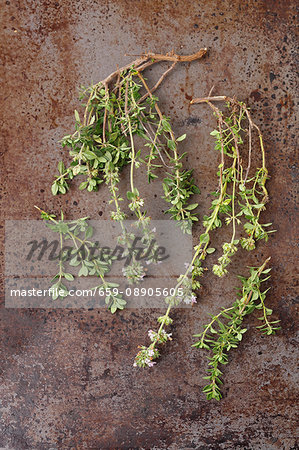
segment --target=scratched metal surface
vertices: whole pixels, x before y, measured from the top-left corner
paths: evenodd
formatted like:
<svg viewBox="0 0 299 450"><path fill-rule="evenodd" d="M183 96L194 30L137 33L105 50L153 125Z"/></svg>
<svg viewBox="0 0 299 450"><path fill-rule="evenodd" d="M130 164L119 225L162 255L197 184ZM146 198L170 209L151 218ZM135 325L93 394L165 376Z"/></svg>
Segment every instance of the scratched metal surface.
<svg viewBox="0 0 299 450"><path fill-rule="evenodd" d="M186 131L188 138L183 145L190 153L187 164L195 169L196 178L201 188L200 213L204 215L209 203L208 193L215 187L214 169L216 160L209 133L214 124L207 107L189 105L190 97L207 95L213 84L215 94L234 95L248 102L264 134L271 179L268 184L271 198L264 220L274 222L277 233L254 254L240 253L232 266L231 275L219 283L207 274L196 308L174 312L173 341L164 350L158 365L152 371L133 370L132 363L137 345L143 343L148 329L155 326L156 310L131 310L112 316L106 311L2 310L2 406L0 447L19 449L77 448L230 449L295 449L295 372L296 368L295 327L296 271L295 246L295 66L295 1L199 1L78 1L73 0L55 1L10 0L2 3L2 57L5 63L4 86L1 95L3 128L1 149L2 167L1 220L24 218L39 218L32 205L37 204L55 212L63 208L67 218L85 216L109 218L108 193L104 188L98 193L81 192L74 188L64 197L52 197L49 188L62 152L56 142L73 127L73 110L78 107L77 86L101 79L118 65L130 61L124 54L139 54L144 51L193 53L203 46L209 47L209 54L204 61L178 66L159 91L162 109L172 118L177 136ZM249 330L238 350L231 354L231 361L224 371L224 399L219 403L207 402L201 392L206 364L205 354L191 349L192 335L205 323L208 311L214 312L231 301L236 273L245 272L245 266L272 255L272 289L267 301L282 322L282 331L275 337L263 337L254 329L256 318L247 319ZM162 218L164 205L157 185L150 190L140 179L140 190L144 192L154 218ZM155 79L153 73L147 73L149 80ZM194 237L201 231L194 229Z"/></svg>

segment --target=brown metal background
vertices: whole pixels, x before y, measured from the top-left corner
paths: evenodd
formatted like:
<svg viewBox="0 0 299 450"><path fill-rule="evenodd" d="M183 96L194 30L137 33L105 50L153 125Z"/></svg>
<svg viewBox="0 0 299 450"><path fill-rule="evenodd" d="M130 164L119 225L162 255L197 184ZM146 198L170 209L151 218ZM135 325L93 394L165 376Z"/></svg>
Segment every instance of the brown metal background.
<svg viewBox="0 0 299 450"><path fill-rule="evenodd" d="M3 173L1 206L2 226L5 219L38 218L34 203L56 213L62 206L68 218L83 216L109 218L108 193L104 187L97 193L81 192L73 188L67 196L52 198L50 184L62 154L57 141L73 128L73 110L78 107L77 86L101 79L117 66L129 61L125 54L139 54L144 51L193 53L203 46L209 47L209 54L204 61L178 66L159 91L162 109L172 118L177 136L186 131L188 138L183 145L190 153L188 164L195 169L196 178L202 190L200 212L204 215L209 204L208 194L215 186L215 166L217 158L209 133L215 124L206 106L189 106L190 97L207 95L213 84L215 95L234 95L248 102L264 134L271 179L268 184L271 198L264 220L274 222L277 233L253 255L242 251L236 257L229 277L216 283L213 275L207 275L196 308L174 312L173 341L165 347L158 365L152 370L134 370L132 364L137 345L145 342L147 329L155 326L156 311L129 310L113 316L107 311L2 310L3 379L0 447L19 449L81 448L226 449L295 449L296 356L294 334L296 280L295 237L295 76L296 20L295 1L189 1L178 0L58 1L9 0L1 3L3 33L1 55L5 62L4 85L1 92L1 112L4 125L1 147ZM255 330L256 316L246 320L250 329L237 351L232 352L230 364L224 368L224 399L219 403L206 401L201 391L206 365L205 352L191 350L192 334L199 331L207 319L207 314L232 301L236 273L246 274L246 264L255 264L268 255L272 256L272 289L267 301L282 322L282 331L275 337L263 337ZM164 201L159 200L160 188L156 183L151 190L141 181L139 185L155 218L163 218ZM154 81L153 73L147 72L148 79Z"/></svg>

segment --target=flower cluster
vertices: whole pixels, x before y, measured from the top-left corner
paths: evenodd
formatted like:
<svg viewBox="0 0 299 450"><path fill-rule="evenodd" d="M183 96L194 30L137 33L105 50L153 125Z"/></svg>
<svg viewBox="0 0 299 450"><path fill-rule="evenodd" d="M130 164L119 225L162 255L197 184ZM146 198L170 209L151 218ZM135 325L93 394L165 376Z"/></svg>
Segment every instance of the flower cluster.
<svg viewBox="0 0 299 450"><path fill-rule="evenodd" d="M197 303L196 299L196 295L194 293L192 289L193 285L192 279L185 275L180 276L177 281L180 283L179 291L179 297L177 297L177 300L182 301L186 304L192 304ZM191 273L194 268L194 267L190 265L188 266L186 262L185 265L188 271L187 274Z"/></svg>
<svg viewBox="0 0 299 450"><path fill-rule="evenodd" d="M140 199L139 191L135 188L134 189L132 192L130 191L127 192L127 197L131 202L130 201L129 207L131 211L135 211L136 210L144 205L144 201L141 197Z"/></svg>
<svg viewBox="0 0 299 450"><path fill-rule="evenodd" d="M247 237L249 238L242 238L240 239L240 243L242 247L243 248L249 251L250 250L254 250L255 248L255 241L253 237L251 236Z"/></svg>
<svg viewBox="0 0 299 450"><path fill-rule="evenodd" d="M197 300L195 294L190 295L192 296L186 296L184 299L184 303L187 304L193 304L197 303Z"/></svg>
<svg viewBox="0 0 299 450"><path fill-rule="evenodd" d="M148 336L152 342L149 347L141 346L139 351L136 356L133 366L136 367L151 367L156 364L153 360L158 358L160 355L159 351L155 348L156 344L162 344L168 341L168 340L172 340L172 334L166 332L163 328L158 330L158 332L151 330L148 331ZM173 321L168 317L167 323L169 324ZM158 320L159 323L159 319L165 319L161 316Z"/></svg>
<svg viewBox="0 0 299 450"><path fill-rule="evenodd" d="M141 263L137 261L134 260L131 264L127 266L122 269L123 274L128 280L129 284L133 284L142 281L145 275L145 271Z"/></svg>
<svg viewBox="0 0 299 450"><path fill-rule="evenodd" d="M142 198L138 197L136 197L136 199L135 197L129 205L129 208L133 211L137 209L139 207L143 206L144 204L144 200Z"/></svg>
<svg viewBox="0 0 299 450"><path fill-rule="evenodd" d="M135 359L133 366L136 367L144 367L142 368L149 367L153 367L155 363L156 364L153 360L159 357L159 351L155 348L151 346L149 347L141 346L139 351L136 356Z"/></svg>
<svg viewBox="0 0 299 450"><path fill-rule="evenodd" d="M110 214L112 220L121 222L125 220L126 218L126 214L123 212L119 210L120 211L111 211Z"/></svg>
<svg viewBox="0 0 299 450"><path fill-rule="evenodd" d="M166 332L163 328L161 331L157 332L150 330L148 331L148 335L151 341L156 343L164 343L168 341L166 340L172 340L171 335L172 337L172 333L166 333Z"/></svg>
<svg viewBox="0 0 299 450"><path fill-rule="evenodd" d="M230 256L234 255L237 251L238 249L236 245L238 244L239 240L235 240L232 242L228 243L224 243L222 247L223 249L223 254L218 260L219 264L215 264L213 267L213 273L219 277L223 276L228 272L226 268L230 263L231 261Z"/></svg>

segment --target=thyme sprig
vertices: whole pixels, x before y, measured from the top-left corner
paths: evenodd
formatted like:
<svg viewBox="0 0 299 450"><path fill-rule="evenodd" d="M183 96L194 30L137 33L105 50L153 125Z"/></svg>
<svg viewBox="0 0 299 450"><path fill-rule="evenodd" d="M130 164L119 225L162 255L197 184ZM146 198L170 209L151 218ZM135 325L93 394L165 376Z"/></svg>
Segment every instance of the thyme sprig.
<svg viewBox="0 0 299 450"><path fill-rule="evenodd" d="M100 248L97 243L90 240L93 234L93 229L91 225L87 223L87 217L65 222L63 213L61 211L61 220L56 220L56 216L48 213L35 206L41 213L41 218L45 221L45 225L53 231L59 233L60 245L60 251L57 258L59 270L52 280L54 283L50 288L53 300L61 300L69 295L69 291L62 280L73 281L74 277L71 273L65 272L65 267L66 263L73 267L78 267L78 277L97 276L102 282L91 290L101 290L105 299L105 303L112 313L124 309L127 302L120 293L119 284L111 282L105 281L105 275L109 273L114 259L105 253L105 257L102 256ZM73 244L73 247L70 246L70 240Z"/></svg>
<svg viewBox="0 0 299 450"><path fill-rule="evenodd" d="M79 175L84 175L87 179L80 184L79 189L97 190L99 185L104 182L107 163L111 163L120 171L125 165L130 165L130 190L128 194L130 202L130 209L136 213L138 220L142 220L145 214L140 211L144 203L134 182L134 169L139 167L140 163L146 163L149 182L157 177L154 170L159 167L165 167L171 171L163 182L166 200L172 204L168 212L177 220L186 219L193 221L197 220L196 215L192 212L196 206L188 204L189 199L198 189L190 178L190 172L182 169L182 156L178 156L177 143L185 137L175 138L168 119L161 112L158 106L158 98L153 95L166 76L175 66L177 62L192 61L202 58L206 53L207 49L202 49L194 55L180 56L172 53L164 55L148 53L122 68L114 72L100 82L82 90L81 99L86 100L83 117L75 110L76 125L74 134L63 137L62 147L69 147L69 153L72 158L71 165L67 169L61 161L58 166L59 173L52 186L53 195L60 193L65 194L68 189L68 181ZM155 85L150 89L141 73L150 66L161 61L170 61L174 63L162 75ZM141 137L150 153L141 155L140 150L136 151L134 140L136 136ZM159 165L155 160L159 157ZM119 217L113 213L113 218Z"/></svg>
<svg viewBox="0 0 299 450"><path fill-rule="evenodd" d="M54 181L52 187L53 195L66 193L68 189L68 181L81 174L87 178L81 182L79 189L91 191L98 190L99 185L104 182L108 184L111 198L116 210L111 212L111 218L121 224L121 235L119 239L126 245L129 253L134 235L125 229L124 222L126 215L120 208L119 203L124 200L118 194L119 175L124 166L130 165L130 189L127 193L129 208L136 216L136 227L143 230L143 243L145 247L145 254L149 250L148 262L155 262L156 247L151 247L152 231L149 218L144 210L144 201L135 183L135 171L143 162L147 169L148 183L158 177L155 172L156 168L164 167L169 171L162 183L166 201L171 204L167 212L176 220L178 220L184 232L191 233L191 223L198 220L194 211L198 204L189 202L191 196L199 191L191 177L191 171L182 169L182 159L184 155L179 156L177 146L187 135L175 139L168 117L163 115L158 105L158 99L153 93L179 61L192 61L205 56L206 49L202 49L194 55L180 56L174 54L160 55L149 53L113 73L102 81L86 88L82 87L81 100L86 103L83 117L75 110L75 132L61 139L62 147L68 147L72 161L67 169L61 160L58 165L59 174ZM162 75L155 85L150 90L142 73L148 66L161 61L172 61L173 63ZM141 282L146 272L141 262L137 262L133 254L132 264L124 270L124 274L130 284ZM136 148L135 137L141 138L145 144L143 154Z"/></svg>
<svg viewBox="0 0 299 450"><path fill-rule="evenodd" d="M199 242L194 248L194 255L185 272L178 278L173 297L164 298L168 305L165 315L158 318L159 328L155 334L149 347L142 346L135 359L135 366L146 367L145 361L156 359L160 355L156 348L159 344L167 342L164 336L168 336L165 327L171 324L172 320L169 316L172 307L177 306L180 302L195 303L196 299L195 291L201 287L200 278L205 270L202 264L208 254L214 253L215 249L209 246L211 241L211 232L222 226L222 221L232 226L232 233L230 241L222 244L223 253L218 259L218 264L214 264L213 269L214 274L221 277L227 274L227 267L231 261L231 257L237 252L239 244L248 250L254 248L256 240L263 239L268 240L269 231L265 229L272 224L263 224L259 222L260 214L268 200L268 193L265 186L268 174L265 159L265 154L261 132L253 122L248 109L244 103L227 97L209 97L202 99L195 99L190 103L207 103L211 108L217 120L218 127L210 133L216 139L215 148L220 154L220 161L217 174L219 181L218 191L212 193L214 198L211 203L211 214L203 217L204 232L200 236ZM259 149L261 156L262 167L255 170L255 174L250 178L248 178L251 166L252 148L252 133L254 129L258 130L259 138ZM248 237L236 238L237 227L245 217L245 221L243 225ZM225 114L211 102L215 100L226 101L227 114ZM184 295L178 297L177 292L180 287L184 287ZM247 133L250 138L247 146L242 135ZM247 168L243 170L243 162L247 157L248 163ZM151 355L149 358L148 351Z"/></svg>
<svg viewBox="0 0 299 450"><path fill-rule="evenodd" d="M236 161L232 167L232 191L227 200L227 204L225 221L227 225L232 224L232 234L231 241L223 244L223 254L218 260L218 264L213 266L213 272L219 276L227 274L227 267L230 262L230 258L238 249L238 244L247 250L254 250L257 241L263 239L267 242L270 233L275 231L267 229L273 224L269 223L264 224L260 222L260 216L268 200L268 192L265 185L268 177L263 139L259 127L253 122L249 109L245 104L227 96L217 96L194 99L190 103L208 103L217 119L218 128L210 133L216 138L215 149L221 151L220 184L225 168L225 159L232 158ZM253 136L254 129L258 134L258 143L255 150L260 153L261 167L252 168ZM213 104L218 101L226 101L228 114L224 115L222 111ZM242 223L246 236L236 240L236 227ZM243 161L247 161L247 167L243 167ZM254 173L250 176L252 169ZM246 137L247 142L243 141Z"/></svg>
<svg viewBox="0 0 299 450"><path fill-rule="evenodd" d="M194 336L200 338L192 347L212 350L213 354L209 359L209 363L208 376L203 377L210 382L202 389L208 400L213 399L220 400L222 397L220 387L222 383L221 377L223 373L219 368L219 364L224 365L228 363L228 353L232 348L237 348L242 340L244 334L247 330L243 324L244 318L256 309L262 310L263 314L259 319L265 323L257 327L265 334L269 335L273 334L280 329L278 325L279 320L270 321L268 317L272 314L272 310L266 307L264 301L269 288L261 292L261 284L271 277L261 278L265 275L269 273L271 269L264 269L270 258L268 258L259 268L254 267L250 268L250 275L248 278L240 277L242 284L242 288L238 298L231 307L222 309L217 315L213 316L211 320L204 328L203 332Z"/></svg>

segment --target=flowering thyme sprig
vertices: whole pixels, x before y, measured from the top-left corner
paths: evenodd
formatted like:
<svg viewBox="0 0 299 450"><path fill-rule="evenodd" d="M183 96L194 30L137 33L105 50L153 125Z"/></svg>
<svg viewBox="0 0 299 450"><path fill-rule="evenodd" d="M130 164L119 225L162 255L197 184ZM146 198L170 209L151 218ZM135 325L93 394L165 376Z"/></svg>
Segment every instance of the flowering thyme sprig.
<svg viewBox="0 0 299 450"><path fill-rule="evenodd" d="M186 264L186 271L178 278L174 295L166 297L165 301L168 305L165 315L158 318L160 325L158 336L165 326L170 324L173 322L169 315L172 307L176 306L186 299L188 304L190 298L192 304L196 302L196 296L192 289L199 287L197 279L192 276L191 280L188 278L195 268L198 275L201 276L203 272L203 268L200 266L208 253L212 253L214 249L209 250L208 246L210 241L210 230L214 228L218 220L218 216L220 208L223 207L223 203L225 199L228 178L226 178L220 195L216 202L215 200L212 205L213 211L210 217L206 219L206 227L204 232L200 236L200 240L198 245L194 247L195 252L192 260L190 264ZM183 289L184 294L181 296L178 295L179 289ZM157 341L149 347L154 347L158 343ZM135 363L138 359L136 356ZM157 353L156 359L159 355Z"/></svg>
<svg viewBox="0 0 299 450"><path fill-rule="evenodd" d="M279 320L273 321L269 321L268 317L272 314L272 310L266 308L264 302L267 290L263 292L261 290L261 283L265 282L269 277L262 278L262 276L268 274L271 269L264 269L270 258L268 258L259 268L250 268L250 274L249 278L240 277L242 284L241 294L231 307L223 309L219 314L212 316L212 320L206 325L203 332L194 336L201 339L192 346L194 347L212 350L213 354L209 361L208 376L203 378L210 382L203 390L208 399L213 399L220 400L222 396L220 389L222 382L220 378L223 373L219 368L219 364L224 365L228 363L228 352L239 345L247 328L243 328L243 321L246 315L250 314L256 309L263 309L263 316L259 318L265 323L259 327L266 335L274 334L279 328L277 325Z"/></svg>
<svg viewBox="0 0 299 450"><path fill-rule="evenodd" d="M136 367L140 367L144 368L147 367L151 367L155 364L154 360L158 358L160 355L159 351L156 347L157 345L166 343L168 340L172 340L172 333L167 333L163 327L172 323L172 319L168 316L162 316L158 318L158 323L162 324L157 332L150 330L148 332L148 336L152 342L149 347L143 346L139 346L140 349L135 358L133 366Z"/></svg>
<svg viewBox="0 0 299 450"><path fill-rule="evenodd" d="M268 171L266 167L265 154L262 135L260 129L252 120L249 110L244 103L225 96L216 96L197 99L193 99L191 103L208 103L217 119L218 127L210 133L216 140L215 149L221 153L221 164L219 165L220 189L222 189L224 176L229 172L229 183L232 187L230 193L227 188L226 199L220 212L225 215L225 223L228 225L232 224L232 234L230 242L223 243L223 255L218 258L218 263L213 266L213 273L222 278L227 272L227 267L231 261L230 257L237 252L239 243L246 250L254 250L257 240L263 239L267 241L270 233L275 232L267 230L271 223L260 224L260 216L268 200L268 193L265 186L268 175ZM257 150L260 154L262 166L255 169L254 175L249 178L251 170L253 145L252 140L254 129L258 134ZM243 227L248 237L236 238L237 225L240 225L244 218ZM213 104L218 101L226 101L228 114L225 114ZM230 159L234 160L231 167L227 169L226 164ZM223 225L220 219L215 223L215 227ZM243 162L247 160L247 167L243 168ZM209 219L205 215L204 224ZM243 138L244 134L248 142ZM246 153L242 154L244 148Z"/></svg>
<svg viewBox="0 0 299 450"><path fill-rule="evenodd" d="M239 242L245 248L247 248L243 237L241 240L236 238L237 225L241 223L241 215L251 222L243 224L247 233L250 228L249 238L254 241L254 239L268 239L268 232L264 228L271 224L261 225L259 221L260 213L268 199L268 195L265 185L267 177L267 171L265 161L265 153L260 129L253 122L245 104L226 97L209 97L202 99L195 99L191 103L200 103L205 102L211 107L218 121L218 128L210 133L216 140L215 149L220 152L221 160L218 167L219 189L213 193L215 198L212 202L211 207L212 213L203 217L204 232L200 236L199 244L194 247L194 256L185 273L179 277L176 288L190 286L187 277L192 266L192 282L190 287L194 290L199 289L201 285L198 279L205 272L202 263L208 254L212 253L216 250L208 245L211 239L210 232L222 226L222 217L224 216L227 225L232 224L232 235L230 241L222 244L223 254L218 259L218 264L213 265L213 273L222 278L227 272L227 267L231 261L231 257L237 252ZM261 153L262 165L253 178L248 179L251 163L252 144L251 139L253 129L258 130L259 138L259 148ZM245 176L242 162L246 157L242 152L244 144L241 134L245 132L243 122L247 119L249 140L247 149L248 157L248 163ZM170 309L177 304L178 298L165 298L168 307L160 326L162 330L165 324L165 318L169 318ZM219 100L226 101L229 113L226 117L212 102ZM246 202L247 206L243 205L237 198L238 193ZM246 183L251 186L251 193L248 188L243 188ZM192 293L188 301L194 299L195 294ZM255 204L250 206L252 199ZM263 196L259 201L258 196Z"/></svg>

